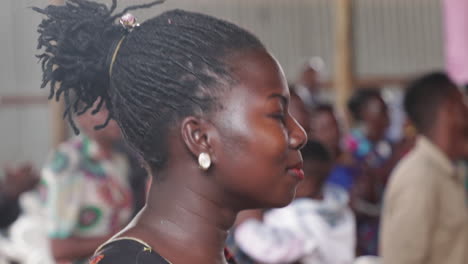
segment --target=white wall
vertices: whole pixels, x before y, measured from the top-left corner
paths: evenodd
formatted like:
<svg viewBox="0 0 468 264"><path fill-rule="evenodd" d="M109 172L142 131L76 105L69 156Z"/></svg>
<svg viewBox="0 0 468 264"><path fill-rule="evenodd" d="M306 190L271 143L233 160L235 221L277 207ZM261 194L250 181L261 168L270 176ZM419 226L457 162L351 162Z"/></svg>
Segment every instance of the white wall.
<svg viewBox="0 0 468 264"><path fill-rule="evenodd" d="M43 94L39 91L40 81L40 69L35 57L36 37L36 26L39 22L40 17L36 15L28 7L34 5L43 5L47 1L27 1L9 0L1 2L2 8L0 15L0 34L1 38L0 45L0 96L19 94L25 95L30 94ZM8 162L14 162L25 160L32 160L37 164L42 162L49 147L47 105L42 106L0 107L0 166Z"/></svg>

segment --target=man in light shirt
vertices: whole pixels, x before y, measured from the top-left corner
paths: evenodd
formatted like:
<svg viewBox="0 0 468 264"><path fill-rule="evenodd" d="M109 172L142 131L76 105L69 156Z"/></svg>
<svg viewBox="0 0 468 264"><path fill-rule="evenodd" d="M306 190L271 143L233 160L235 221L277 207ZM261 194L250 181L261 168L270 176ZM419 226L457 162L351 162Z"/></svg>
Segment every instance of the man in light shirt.
<svg viewBox="0 0 468 264"><path fill-rule="evenodd" d="M464 102L464 97L453 82L443 73L432 73L421 78L408 87L405 97L404 104L408 116L420 134L415 147L401 162L394 171L391 177L385 197L381 234L381 252L384 264L439 264L443 263L458 264L468 264L468 213L466 192L464 186L464 175L457 170L456 162L466 155L466 145L468 141L467 108Z"/></svg>

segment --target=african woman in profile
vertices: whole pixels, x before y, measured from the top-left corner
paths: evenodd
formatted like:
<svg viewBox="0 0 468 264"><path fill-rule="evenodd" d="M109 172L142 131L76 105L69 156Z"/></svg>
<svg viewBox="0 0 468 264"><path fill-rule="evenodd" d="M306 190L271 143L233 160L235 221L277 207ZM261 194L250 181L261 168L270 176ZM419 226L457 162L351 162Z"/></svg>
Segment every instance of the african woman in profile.
<svg viewBox="0 0 468 264"><path fill-rule="evenodd" d="M205 15L179 10L167 11L137 26L134 18L127 11L156 4L162 1L124 9L123 13L112 15L117 5L114 0L111 7L89 1L70 0L66 6L49 6L44 9L34 9L47 16L39 26L39 46L46 49L41 56L44 74L44 86L50 82L52 94L58 97L63 94L66 101L73 92L78 102L91 107L98 100L97 112L103 104L109 110L109 118L115 119L121 128L126 141L139 155L153 177L153 181L147 204L130 226L98 249L92 263L177 263L225 263L224 242L238 212L243 209L286 206L294 198L296 186L303 177L300 149L306 141L305 132L288 113L289 92L283 72L279 64L254 35L228 22ZM70 102L65 114L68 116L76 110ZM60 88L54 91L54 84L61 82ZM123 27L116 22L120 16Z"/></svg>

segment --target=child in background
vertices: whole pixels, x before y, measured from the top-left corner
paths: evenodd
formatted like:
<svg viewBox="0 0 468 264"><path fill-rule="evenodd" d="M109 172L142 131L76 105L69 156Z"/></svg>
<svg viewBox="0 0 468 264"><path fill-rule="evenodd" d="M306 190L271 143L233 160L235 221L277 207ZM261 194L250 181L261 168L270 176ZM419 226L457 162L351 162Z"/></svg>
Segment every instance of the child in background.
<svg viewBox="0 0 468 264"><path fill-rule="evenodd" d="M329 153L323 145L317 142L311 141L302 150L304 165L305 179L298 187L295 200L289 206L279 209L275 209L265 212L263 222L256 219L248 219L236 228L234 236L236 243L242 251L256 261L264 263L285 263L344 264L353 263L355 255L355 221L352 213L348 206L348 195L344 189L331 185L324 186L324 182L329 174L332 164L332 160Z"/></svg>

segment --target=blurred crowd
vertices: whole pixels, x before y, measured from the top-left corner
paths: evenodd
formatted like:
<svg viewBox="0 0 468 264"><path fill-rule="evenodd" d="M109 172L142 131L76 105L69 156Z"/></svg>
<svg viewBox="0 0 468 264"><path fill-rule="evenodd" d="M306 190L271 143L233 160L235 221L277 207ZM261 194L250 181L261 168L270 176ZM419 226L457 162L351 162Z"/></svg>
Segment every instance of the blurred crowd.
<svg viewBox="0 0 468 264"><path fill-rule="evenodd" d="M404 88L403 109L407 119L400 128L401 138L390 138L388 133L391 122L388 103L379 87L357 87L348 102L348 113L353 122L345 123L345 117L335 111L332 98L320 84L320 73L318 60L314 59L305 64L296 82L290 84L291 101L288 109L308 134L309 142L302 150L305 178L296 191L296 199L285 208L245 211L240 214L227 242L228 247L239 263L300 263L331 264L372 263L443 263L458 264L467 263L466 251L468 247L467 173L468 163L468 113L463 89L455 85L444 72L428 73ZM105 129L95 130L95 126L104 123L107 114L105 110L93 115L90 111L74 118L82 134L70 139L52 151L43 167L38 171L28 164L5 168L0 188L0 262L35 263L85 263L99 245L106 241L127 224L143 206L150 179L138 161L121 141L119 128L113 120Z"/></svg>
<svg viewBox="0 0 468 264"><path fill-rule="evenodd" d="M295 201L285 208L266 210L257 210L241 213L228 243L241 263L322 263L333 264L356 263L467 263L466 249L468 248L467 173L466 169L468 134L467 106L463 87L459 87L443 72L429 73L412 82L405 88L402 103L406 121L399 128L402 132L397 141L389 136L390 116L388 103L384 99L383 90L376 87L357 87L348 102L348 111L352 121L348 131L344 130L343 120L335 111L330 101L321 99L317 72L307 64L297 83L291 86L292 99L289 112L301 123L309 136L309 142L303 150L306 180L298 189Z"/></svg>

